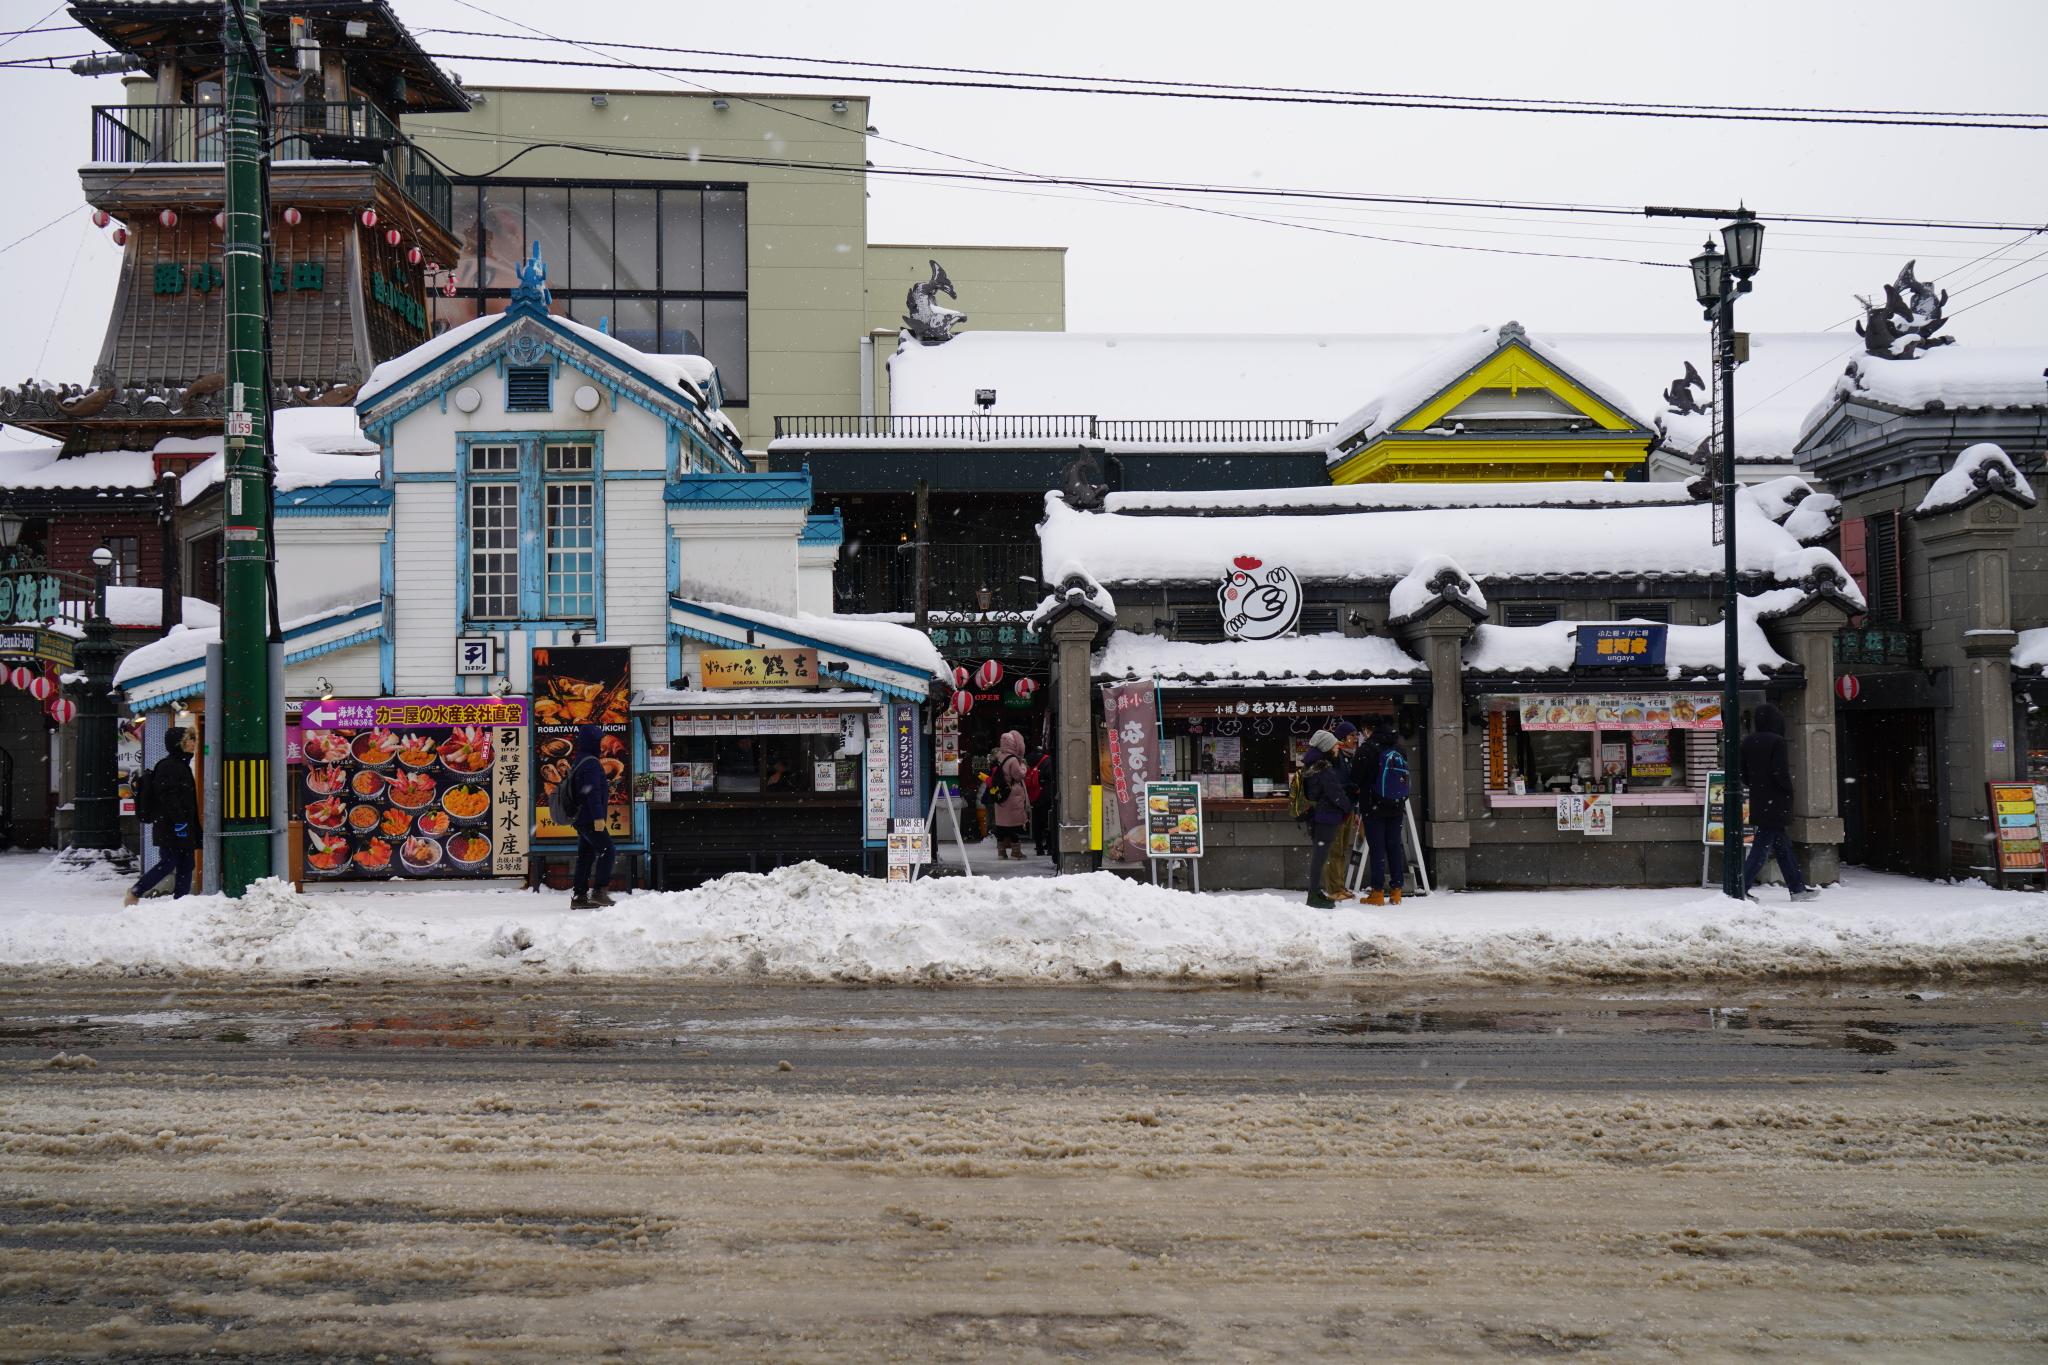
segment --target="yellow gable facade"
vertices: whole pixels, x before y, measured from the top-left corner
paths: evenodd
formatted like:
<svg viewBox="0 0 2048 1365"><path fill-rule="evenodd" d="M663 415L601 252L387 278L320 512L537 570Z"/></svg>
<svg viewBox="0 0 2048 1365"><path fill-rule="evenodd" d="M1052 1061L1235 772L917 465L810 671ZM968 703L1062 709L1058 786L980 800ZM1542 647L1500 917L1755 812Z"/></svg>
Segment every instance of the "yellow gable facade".
<svg viewBox="0 0 2048 1365"><path fill-rule="evenodd" d="M1528 481L1601 479L1645 460L1656 434L1523 343L1520 329L1509 324L1493 352L1406 413L1371 423L1335 450L1329 472L1332 483Z"/></svg>

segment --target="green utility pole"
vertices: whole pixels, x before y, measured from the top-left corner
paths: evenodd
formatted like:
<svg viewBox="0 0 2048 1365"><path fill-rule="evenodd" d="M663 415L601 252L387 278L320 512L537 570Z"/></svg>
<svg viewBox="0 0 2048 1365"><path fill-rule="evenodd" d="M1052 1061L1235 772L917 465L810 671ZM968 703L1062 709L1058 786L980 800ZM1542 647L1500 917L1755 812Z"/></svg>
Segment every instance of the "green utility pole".
<svg viewBox="0 0 2048 1365"><path fill-rule="evenodd" d="M220 884L226 894L239 897L253 881L271 874L271 728L269 666L269 517L272 477L268 455L270 418L267 361L267 130L262 114L260 23L257 0L224 0L225 236L223 245L226 318L226 473L222 584L223 687L208 703L220 711Z"/></svg>

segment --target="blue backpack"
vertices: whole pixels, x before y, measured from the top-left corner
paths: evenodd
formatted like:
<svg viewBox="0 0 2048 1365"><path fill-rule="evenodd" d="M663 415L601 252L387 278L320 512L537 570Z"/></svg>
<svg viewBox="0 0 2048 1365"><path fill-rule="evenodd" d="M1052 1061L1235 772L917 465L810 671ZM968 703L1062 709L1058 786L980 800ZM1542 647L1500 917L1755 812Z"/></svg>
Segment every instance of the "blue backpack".
<svg viewBox="0 0 2048 1365"><path fill-rule="evenodd" d="M1410 776L1408 763L1404 755L1397 749L1390 747L1382 751L1378 774L1374 786L1374 793L1380 799L1388 801L1405 801L1410 796Z"/></svg>

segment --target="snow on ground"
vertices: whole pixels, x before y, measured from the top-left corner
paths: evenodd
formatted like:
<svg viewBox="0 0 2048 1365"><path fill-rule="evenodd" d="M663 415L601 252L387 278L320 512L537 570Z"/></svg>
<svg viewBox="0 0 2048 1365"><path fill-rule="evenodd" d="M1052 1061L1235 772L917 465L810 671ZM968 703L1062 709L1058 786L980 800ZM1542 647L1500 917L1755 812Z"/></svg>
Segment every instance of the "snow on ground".
<svg viewBox="0 0 2048 1365"><path fill-rule="evenodd" d="M21 890L0 913L0 962L20 975L226 972L276 976L339 972L423 976L516 970L693 978L763 976L790 979L1056 981L1107 978L1200 979L1350 974L1481 978L1501 982L1771 978L1837 974L1925 976L2039 970L2048 963L2048 898L1969 884L1938 884L1853 870L1817 902L1792 906L1781 887L1762 888L1763 905L1735 903L1698 888L1466 892L1411 900L1403 907L1309 910L1298 891L1190 895L1103 874L1041 879L945 877L904 885L846 875L811 864L725 878L690 892L632 894L609 911L569 913L566 894L475 888L304 895L264 882L238 903L215 895L120 908L120 881L55 864L47 854L0 857L0 874Z"/></svg>

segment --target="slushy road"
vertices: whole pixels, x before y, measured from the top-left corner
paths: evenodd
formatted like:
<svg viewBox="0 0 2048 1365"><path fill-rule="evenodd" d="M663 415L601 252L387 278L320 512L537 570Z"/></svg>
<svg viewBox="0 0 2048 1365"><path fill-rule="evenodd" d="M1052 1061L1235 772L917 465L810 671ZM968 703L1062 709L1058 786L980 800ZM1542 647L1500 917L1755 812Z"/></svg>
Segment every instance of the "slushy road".
<svg viewBox="0 0 2048 1365"><path fill-rule="evenodd" d="M863 988L501 979L16 983L0 1028L0 1360L157 1359L528 1361L1505 1360L2040 1360L2048 1350L2048 1116L2041 994L2012 985L1913 1000L1907 987L1431 994L1318 987Z"/></svg>

